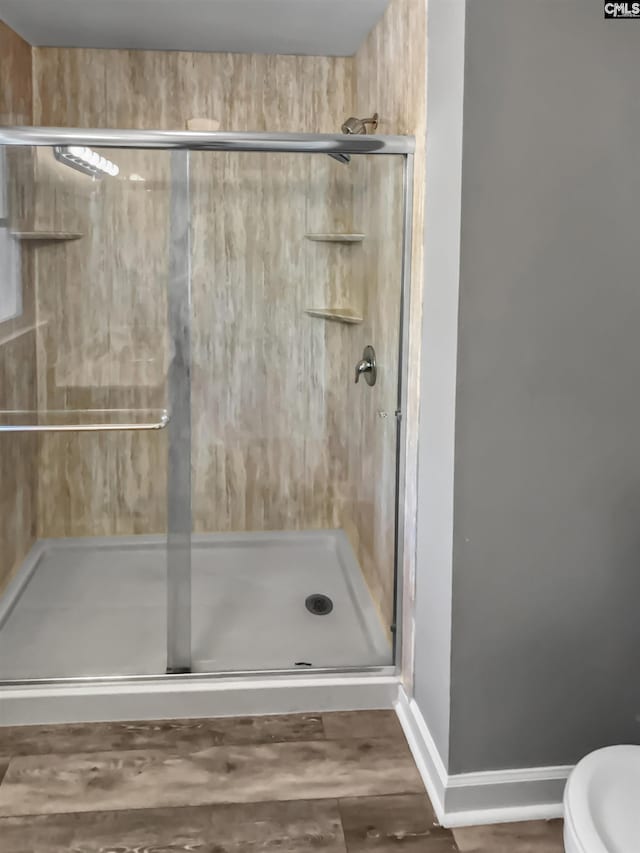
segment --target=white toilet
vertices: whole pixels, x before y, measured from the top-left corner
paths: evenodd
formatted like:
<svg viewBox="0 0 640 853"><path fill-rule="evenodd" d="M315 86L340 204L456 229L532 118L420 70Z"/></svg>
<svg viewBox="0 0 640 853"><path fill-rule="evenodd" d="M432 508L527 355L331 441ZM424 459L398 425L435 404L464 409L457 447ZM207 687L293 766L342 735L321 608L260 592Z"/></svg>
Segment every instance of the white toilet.
<svg viewBox="0 0 640 853"><path fill-rule="evenodd" d="M640 853L640 746L621 745L606 748L593 752L579 762L569 777L564 793L564 840L566 853Z"/></svg>

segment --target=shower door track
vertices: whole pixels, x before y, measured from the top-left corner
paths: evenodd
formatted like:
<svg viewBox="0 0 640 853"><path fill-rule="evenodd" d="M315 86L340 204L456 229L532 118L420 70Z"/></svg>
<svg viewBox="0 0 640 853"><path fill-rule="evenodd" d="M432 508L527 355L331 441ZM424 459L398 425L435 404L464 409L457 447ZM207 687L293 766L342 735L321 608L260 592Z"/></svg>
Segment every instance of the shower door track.
<svg viewBox="0 0 640 853"><path fill-rule="evenodd" d="M169 489L168 564L168 673L138 676L98 676L0 681L0 687L11 689L48 688L59 691L94 687L176 683L187 685L212 681L283 680L292 684L306 679L340 677L378 677L400 683L403 655L403 580L404 554L407 427L406 422L410 288L411 234L413 207L413 162L416 142L412 136L270 133L189 132L31 127L0 127L0 146L32 146L41 147L83 145L105 148L161 149L172 150L171 237L169 299L169 325L172 353L169 374L170 414L156 423L109 425L107 429L169 429L170 439L168 475L174 483L174 500ZM189 236L188 232L189 172L188 151L196 151L387 155L404 155L403 239L397 424L394 580L394 666L316 668L304 672L293 669L196 673L190 673L190 550L187 546L191 532L190 466L179 465L180 452L190 441L191 424L188 412L190 397L190 328L184 322L190 302ZM84 429L98 429L93 423ZM185 299L185 273L188 279Z"/></svg>
<svg viewBox="0 0 640 853"><path fill-rule="evenodd" d="M343 675L350 676L375 676L396 677L400 674L394 665L376 665L378 666L330 667L317 667L303 671L290 669L246 670L176 673L168 676L162 673L135 675L111 676L84 676L28 679L0 680L0 688L51 687L59 686L80 687L91 685L127 685L174 682L191 683L226 680L227 681L253 679L286 679L299 680L303 675L313 678L318 677Z"/></svg>

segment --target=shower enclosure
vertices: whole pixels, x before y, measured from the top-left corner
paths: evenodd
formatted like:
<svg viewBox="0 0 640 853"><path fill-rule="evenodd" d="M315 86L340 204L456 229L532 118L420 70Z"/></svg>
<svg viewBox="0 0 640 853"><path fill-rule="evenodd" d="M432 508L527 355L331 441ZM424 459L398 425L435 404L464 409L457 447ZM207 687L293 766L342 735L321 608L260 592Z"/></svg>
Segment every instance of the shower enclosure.
<svg viewBox="0 0 640 853"><path fill-rule="evenodd" d="M63 680L180 677L196 673L390 672L398 656L401 588L400 525L406 324L413 140L403 137L144 132L16 128L0 131L0 682L8 684Z"/></svg>

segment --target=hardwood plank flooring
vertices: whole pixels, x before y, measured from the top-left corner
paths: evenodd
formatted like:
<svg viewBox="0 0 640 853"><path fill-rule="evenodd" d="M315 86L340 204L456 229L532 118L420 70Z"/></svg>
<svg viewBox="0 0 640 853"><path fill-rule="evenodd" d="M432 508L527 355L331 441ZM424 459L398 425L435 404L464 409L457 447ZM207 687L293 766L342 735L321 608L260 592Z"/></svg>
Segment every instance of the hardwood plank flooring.
<svg viewBox="0 0 640 853"><path fill-rule="evenodd" d="M365 738L404 738L397 716L393 710L381 710L375 711L335 712L321 714L326 738L335 739L354 737Z"/></svg>
<svg viewBox="0 0 640 853"><path fill-rule="evenodd" d="M0 853L106 853L199 851L205 853L441 853L562 853L562 822L517 824L450 831L439 826L393 711L368 711L258 717L0 728Z"/></svg>
<svg viewBox="0 0 640 853"><path fill-rule="evenodd" d="M98 752L113 750L159 749L166 748L175 751L194 751L214 746L293 741L307 741L325 739L321 715L298 714L254 717L144 721L17 727L0 728L0 764L3 756L11 756Z"/></svg>
<svg viewBox="0 0 640 853"><path fill-rule="evenodd" d="M407 746L398 739L352 739L214 747L196 752L178 753L165 750L134 750L64 755L20 756L12 759L0 789L0 813L10 815L195 805L221 803L359 796L420 791L424 788Z"/></svg>
<svg viewBox="0 0 640 853"><path fill-rule="evenodd" d="M563 823L559 819L550 821L541 821L492 825L463 828L452 830L460 853L484 853L489 850L493 853L564 853L563 836Z"/></svg>
<svg viewBox="0 0 640 853"><path fill-rule="evenodd" d="M390 853L401 850L405 853L420 853L424 851L431 853L448 853L456 850L452 833L438 825L432 807L426 794L366 797L340 800L339 807L348 853Z"/></svg>
<svg viewBox="0 0 640 853"><path fill-rule="evenodd" d="M28 850L40 853L100 853L142 853L146 851L197 851L201 853L257 853L265 850L285 853L346 853L337 804L334 800L255 803L248 814L246 806L231 805L190 807L171 809L130 810L93 813L83 813L0 819L0 852L5 853L24 853Z"/></svg>

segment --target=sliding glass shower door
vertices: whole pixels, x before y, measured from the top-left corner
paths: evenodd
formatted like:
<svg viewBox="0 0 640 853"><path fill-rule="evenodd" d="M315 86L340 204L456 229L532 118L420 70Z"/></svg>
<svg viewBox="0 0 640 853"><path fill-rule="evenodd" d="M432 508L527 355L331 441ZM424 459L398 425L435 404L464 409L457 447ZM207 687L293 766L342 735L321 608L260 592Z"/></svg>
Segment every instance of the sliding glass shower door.
<svg viewBox="0 0 640 853"><path fill-rule="evenodd" d="M190 153L191 319L192 670L201 672L270 671L383 666L393 662L400 337L404 236L404 157L354 155L345 163L324 154L196 151Z"/></svg>
<svg viewBox="0 0 640 853"><path fill-rule="evenodd" d="M0 227L0 304L8 306L0 318L0 680L163 674L166 669L168 444L169 291L171 215L171 161L169 152L59 145L38 147L6 147L2 155Z"/></svg>
<svg viewBox="0 0 640 853"><path fill-rule="evenodd" d="M87 132L87 137L35 130L36 145L19 144L24 132L0 131L6 145L0 165L0 682L217 673L363 669L390 666L394 660L398 556L397 526L403 356L404 288L408 279L408 145L399 140L180 135Z"/></svg>

